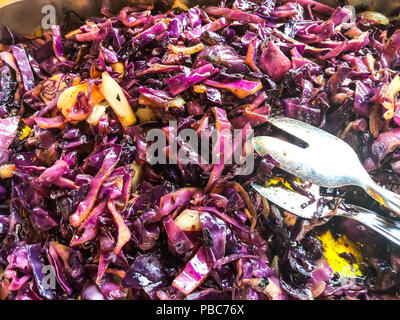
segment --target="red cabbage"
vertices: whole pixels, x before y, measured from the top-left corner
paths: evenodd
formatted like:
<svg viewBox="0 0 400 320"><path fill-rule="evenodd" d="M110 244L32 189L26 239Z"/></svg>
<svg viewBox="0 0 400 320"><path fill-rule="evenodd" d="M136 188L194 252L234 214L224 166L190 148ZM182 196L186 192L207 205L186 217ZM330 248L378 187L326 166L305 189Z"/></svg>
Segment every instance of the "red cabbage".
<svg viewBox="0 0 400 320"><path fill-rule="evenodd" d="M355 150L374 180L387 189L398 192L400 165L399 139L400 99L399 18L393 18L385 25L358 16L353 22L349 9L333 8L315 1L236 0L214 7L169 8L166 2L125 7L115 15L109 6L102 8L103 18L90 18L69 33L70 21L34 38L22 37L6 32L7 45L0 45L0 165L5 174L0 183L0 269L5 271L0 280L0 298L12 300L73 300L165 299L184 300L224 299L263 300L310 299L393 299L399 291L400 259L398 252L376 234L349 220L310 221L297 218L264 199L250 188L252 183L264 183L277 174L288 179L270 156L261 157L252 150L249 141L253 136L279 134L268 123L268 117L284 115L312 124L343 139ZM328 229L363 245L365 274L352 283L329 267L322 242L315 236ZM148 152L155 142L146 141L151 129L158 129L167 137L164 151L173 160L174 142L195 162L189 164L177 158L176 164L150 164ZM390 215L357 189L349 188L321 189L323 195L340 197L386 215ZM204 148L219 159L212 163L201 163L203 153L177 139L187 129L213 143ZM43 285L45 265L54 271L55 289ZM246 154L254 157L254 168L247 175L242 174ZM123 94L126 100L110 94L109 88ZM104 84L102 76L106 71L112 81ZM120 122L127 113L130 121Z"/></svg>
<svg viewBox="0 0 400 320"><path fill-rule="evenodd" d="M183 293L183 294L188 295L191 293L204 281L211 269L210 263L208 262L205 248L201 247L194 257L188 263L182 273L177 276L173 281L172 285Z"/></svg>
<svg viewBox="0 0 400 320"><path fill-rule="evenodd" d="M90 190L87 197L84 202L80 203L76 211L70 218L71 224L77 227L84 221L89 213L93 207L96 200L96 197L99 191L101 186L106 180L109 176L117 164L120 155L121 149L119 146L114 146L109 149L103 161L102 167L100 169L98 173L91 182L90 186Z"/></svg>
<svg viewBox="0 0 400 320"><path fill-rule="evenodd" d="M11 118L1 119L0 122L0 151L2 152L8 149L9 145L10 146L14 139L17 133L18 126L20 119L20 117L9 117Z"/></svg>
<svg viewBox="0 0 400 320"><path fill-rule="evenodd" d="M25 90L29 91L34 89L35 85L35 81L33 73L25 50L22 44L17 44L19 45L13 45L12 47L12 51L16 61L22 77Z"/></svg>
<svg viewBox="0 0 400 320"><path fill-rule="evenodd" d="M188 73L179 75L172 78L167 78L166 82L172 94L175 96L184 91L188 89L192 86L208 78L219 71L210 64L207 64L195 69Z"/></svg>
<svg viewBox="0 0 400 320"><path fill-rule="evenodd" d="M287 72L291 69L292 65L289 59L283 53L276 44L270 41L265 49L264 49L260 58L261 64L261 68L270 76L272 80L277 81L281 80Z"/></svg>

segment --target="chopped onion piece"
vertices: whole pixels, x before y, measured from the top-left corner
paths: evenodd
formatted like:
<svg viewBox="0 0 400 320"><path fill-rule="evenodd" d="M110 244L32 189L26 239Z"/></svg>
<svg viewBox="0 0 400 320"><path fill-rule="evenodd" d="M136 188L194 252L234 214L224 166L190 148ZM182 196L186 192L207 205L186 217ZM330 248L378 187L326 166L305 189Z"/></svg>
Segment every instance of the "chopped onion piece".
<svg viewBox="0 0 400 320"><path fill-rule="evenodd" d="M386 101L382 102L382 106L387 109L387 110L384 115L385 120L391 120L389 119L393 118L394 113L395 101L396 96L400 91L400 77L397 75L390 83L388 86L384 86L383 91L380 93L384 96L385 100Z"/></svg>
<svg viewBox="0 0 400 320"><path fill-rule="evenodd" d="M207 89L205 85L201 84L196 84L198 85L194 85L193 88L194 92L199 93L203 93L207 91Z"/></svg>
<svg viewBox="0 0 400 320"><path fill-rule="evenodd" d="M88 90L88 82L86 82L70 87L63 91L58 100L57 106L60 110L66 119L68 119L73 107L77 101L78 94L83 91L87 96ZM90 104L95 105L104 100L104 96L100 91L97 85L93 84L91 90Z"/></svg>
<svg viewBox="0 0 400 320"><path fill-rule="evenodd" d="M119 62L112 64L111 67L114 73L115 72L120 74L120 78L122 78L124 74L125 68L123 63Z"/></svg>
<svg viewBox="0 0 400 320"><path fill-rule="evenodd" d="M200 231L201 229L201 225L199 216L199 212L195 210L186 209L174 220L175 224L183 231Z"/></svg>
<svg viewBox="0 0 400 320"><path fill-rule="evenodd" d="M94 106L90 115L89 116L86 120L90 125L92 125L96 126L99 122L101 118L101 117L105 112L107 108L110 105L105 101L102 102Z"/></svg>
<svg viewBox="0 0 400 320"><path fill-rule="evenodd" d="M81 33L81 31L78 27L78 29L76 29L72 31L65 35L66 40L67 39L79 33Z"/></svg>
<svg viewBox="0 0 400 320"><path fill-rule="evenodd" d="M0 179L5 179L13 177L14 171L16 170L16 166L13 164L6 164L1 166L0 167Z"/></svg>
<svg viewBox="0 0 400 320"><path fill-rule="evenodd" d="M144 123L146 122L155 120L156 118L152 108L147 106L143 108L138 108L138 109L135 113L135 114L139 121L139 123Z"/></svg>
<svg viewBox="0 0 400 320"><path fill-rule="evenodd" d="M131 188L133 189L137 187L141 181L142 176L143 172L143 166L138 164L134 161L130 166L130 168L134 170L134 173L131 179Z"/></svg>
<svg viewBox="0 0 400 320"><path fill-rule="evenodd" d="M113 109L115 113L118 117L123 127L131 126L135 124L137 120L135 115L123 91L117 82L105 71L102 75L102 83L100 89L106 99Z"/></svg>
<svg viewBox="0 0 400 320"><path fill-rule="evenodd" d="M176 46L171 44L168 47L169 50L176 54L180 53L186 55L188 55L196 53L204 49L204 44L200 43L191 47Z"/></svg>
<svg viewBox="0 0 400 320"><path fill-rule="evenodd" d="M366 11L356 15L366 20L374 21L375 22L379 24L385 25L389 24L389 20L388 17L387 17L381 13L373 11Z"/></svg>

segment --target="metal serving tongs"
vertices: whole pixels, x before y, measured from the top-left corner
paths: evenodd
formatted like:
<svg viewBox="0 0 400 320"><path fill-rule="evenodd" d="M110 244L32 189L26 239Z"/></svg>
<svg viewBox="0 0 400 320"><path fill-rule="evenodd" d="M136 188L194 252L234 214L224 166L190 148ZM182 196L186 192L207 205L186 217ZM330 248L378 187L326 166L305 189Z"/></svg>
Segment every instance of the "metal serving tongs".
<svg viewBox="0 0 400 320"><path fill-rule="evenodd" d="M276 117L268 119L272 125L293 136L307 143L308 147L302 148L291 143L275 137L265 136L261 136L253 138L253 148L261 155L269 155L274 159L279 162L281 168L295 176L323 187L335 188L345 186L354 185L362 187L371 197L380 203L400 215L400 196L376 184L371 178L360 162L356 154L350 146L342 140L320 129L300 121L283 117Z"/></svg>
<svg viewBox="0 0 400 320"><path fill-rule="evenodd" d="M335 198L329 197L320 197L319 186L328 187L338 187L350 185L360 186L373 198L390 209L400 214L400 196L381 187L374 182L363 167L354 151L348 144L336 137L322 130L297 120L281 117L276 117L269 120L272 125L306 142L309 146L304 149L281 139L267 136L253 137L253 148L261 155L269 155L277 161L282 169L301 179L312 183L311 187L306 190L315 197L315 202L309 203L309 198L297 192L275 185L266 187L255 184L251 186L264 197L278 206L296 215L306 219L313 219L318 213L318 218L323 218L332 213L332 207L326 205L321 206L321 199L325 202ZM340 216L353 219L369 227L391 241L400 246L400 222L380 216L376 213L362 207L346 204L342 201L341 205L337 207L335 216Z"/></svg>
<svg viewBox="0 0 400 320"><path fill-rule="evenodd" d="M374 212L358 206L346 204L342 200L337 207L332 208L332 204L336 202L337 198L320 196L319 186L313 185L307 189L308 194L314 196L314 200L311 204L309 197L279 185L272 185L265 187L256 184L252 184L253 188L264 197L278 206L302 218L311 219L318 214L318 218L324 218L331 215L333 210L335 210L335 217L339 216L352 219L370 228L394 243L400 247L400 222L381 216Z"/></svg>

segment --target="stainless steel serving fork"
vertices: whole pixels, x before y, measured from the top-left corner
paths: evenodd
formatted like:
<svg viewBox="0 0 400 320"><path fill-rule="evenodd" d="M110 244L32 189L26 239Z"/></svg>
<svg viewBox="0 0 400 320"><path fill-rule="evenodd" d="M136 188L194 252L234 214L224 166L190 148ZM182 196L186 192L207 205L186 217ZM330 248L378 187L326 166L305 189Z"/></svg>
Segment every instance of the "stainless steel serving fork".
<svg viewBox="0 0 400 320"><path fill-rule="evenodd" d="M279 162L281 168L286 171L304 180L310 181L314 184L325 187L339 187L351 185L360 186L373 198L380 203L400 215L400 196L380 186L373 181L367 172L363 167L353 149L344 141L320 129L300 121L283 117L275 117L268 120L272 125L293 136L307 143L309 147L303 148L278 138L269 136L261 136L253 138L253 145L255 150L261 155L269 154L274 159Z"/></svg>

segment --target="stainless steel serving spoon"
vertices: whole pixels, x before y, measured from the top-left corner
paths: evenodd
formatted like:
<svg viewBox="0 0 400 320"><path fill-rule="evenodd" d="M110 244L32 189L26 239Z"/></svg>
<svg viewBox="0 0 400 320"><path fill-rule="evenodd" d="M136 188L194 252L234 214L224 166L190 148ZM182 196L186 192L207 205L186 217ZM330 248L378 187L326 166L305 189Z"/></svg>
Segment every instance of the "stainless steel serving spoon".
<svg viewBox="0 0 400 320"><path fill-rule="evenodd" d="M307 191L314 195L315 200L313 203L309 203L310 198L297 192L285 188L279 185L275 185L264 187L257 184L252 184L253 188L264 197L278 206L302 218L309 219L314 218L317 212L320 219L332 213L332 208L327 205L322 205L321 200L325 202L336 199L332 197L320 197L319 186L313 184ZM344 201L336 208L335 217L338 216L352 219L370 228L394 243L400 247L400 222L383 217L372 211L358 206L346 204L344 209ZM303 204L309 204L306 206Z"/></svg>
<svg viewBox="0 0 400 320"><path fill-rule="evenodd" d="M261 136L253 138L253 148L261 155L269 155L279 162L281 168L297 177L323 187L339 187L351 185L360 186L373 198L381 204L392 210L400 215L400 196L380 186L373 181L367 172L363 167L354 151L347 143L333 135L313 126L297 120L283 117L275 117L268 120L274 126L309 144L307 148L303 148L278 138L269 136Z"/></svg>

